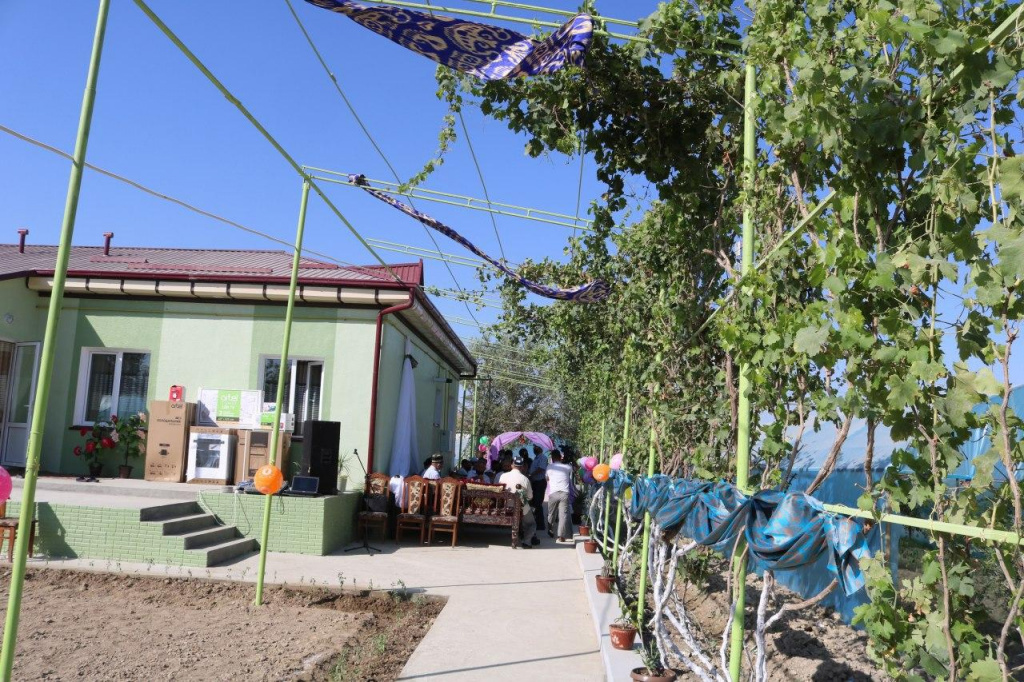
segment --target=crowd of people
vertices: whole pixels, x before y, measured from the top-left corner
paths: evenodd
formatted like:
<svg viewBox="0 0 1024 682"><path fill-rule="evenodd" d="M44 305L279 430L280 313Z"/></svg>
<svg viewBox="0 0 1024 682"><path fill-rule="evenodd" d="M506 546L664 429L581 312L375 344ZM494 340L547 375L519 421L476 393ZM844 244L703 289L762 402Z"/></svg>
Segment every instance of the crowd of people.
<svg viewBox="0 0 1024 682"><path fill-rule="evenodd" d="M546 451L538 445L532 445L532 453L525 447L499 450L497 458L493 462L486 457L463 458L457 467L450 472L450 476L476 482L503 485L506 490L520 494L523 501L523 511L520 530L523 548L531 548L541 543L536 534L544 531L559 543L572 543L573 504L579 498L575 486L575 463L572 456L557 449ZM424 461L423 478L436 481L442 477L443 458L439 453Z"/></svg>

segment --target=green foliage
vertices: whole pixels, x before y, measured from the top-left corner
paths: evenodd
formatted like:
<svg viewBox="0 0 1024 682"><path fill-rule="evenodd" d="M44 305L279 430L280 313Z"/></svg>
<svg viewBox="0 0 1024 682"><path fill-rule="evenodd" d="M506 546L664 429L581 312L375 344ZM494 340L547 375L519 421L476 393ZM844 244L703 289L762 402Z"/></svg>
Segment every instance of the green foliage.
<svg viewBox="0 0 1024 682"><path fill-rule="evenodd" d="M637 424L655 423L662 472L685 475L728 476L733 471L739 367L746 366L754 412L752 467L760 487L788 489L802 434L827 422L837 425L837 454L854 419L863 419L871 435L882 424L907 445L893 453L869 451L861 508L1024 531L1024 503L1016 480L1000 481L1023 460L1021 420L1007 406L1009 366L1024 310L1024 168L1021 158L1021 37L1012 31L990 44L988 37L1017 7L997 0L944 4L926 0L760 0L743 37L729 2L666 2L642 24L652 43L642 46L595 41L584 68L535 79L458 83L462 96L525 138L528 155L589 153L608 191L590 206L595 230L572 241L563 259L524 263L524 276L565 283L600 277L617 283L608 301L597 305L535 305L514 285L504 285L502 337L538 343L564 398L580 416L580 441L593 448L602 419L621 413L625 393L633 395ZM882 555L865 564L871 601L859 610L876 661L897 679L988 679L1001 668L1001 624L976 607L978 549L959 537L932 534L917 573L894 580ZM758 92L751 105L759 137L750 185L741 182L743 76L747 61L756 67ZM969 484L954 489L950 476L963 462L962 447L980 426L994 445L975 462L977 474ZM744 209L757 230L757 271L741 273L735 246ZM1007 613L1024 570L1021 552L1006 554ZM647 429L633 428L626 467L636 472ZM832 190L837 198L791 239L788 233ZM876 481L870 461L891 454L892 466Z"/></svg>

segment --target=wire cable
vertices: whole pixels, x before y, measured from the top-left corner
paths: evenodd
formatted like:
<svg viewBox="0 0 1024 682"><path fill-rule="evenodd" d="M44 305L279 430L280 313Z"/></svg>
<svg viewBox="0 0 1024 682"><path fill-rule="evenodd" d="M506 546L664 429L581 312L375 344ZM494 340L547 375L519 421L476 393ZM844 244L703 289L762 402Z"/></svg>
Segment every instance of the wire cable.
<svg viewBox="0 0 1024 682"><path fill-rule="evenodd" d="M474 149L461 109L459 109L458 115L462 130L480 181L484 195L488 208L491 208L491 202L480 164ZM503 262L507 260L498 228L494 212L487 212L490 217Z"/></svg>
<svg viewBox="0 0 1024 682"><path fill-rule="evenodd" d="M403 183L397 171L371 133L346 95L338 80L328 65L306 29L301 19L295 10L290 0L285 0L286 5L310 47L340 96L371 144L395 178L396 182ZM461 291L462 287L450 265L447 261L442 261L456 287ZM437 251L441 251L441 247L433 234L427 227L422 227ZM466 310L472 319L476 318L469 304L465 303Z"/></svg>

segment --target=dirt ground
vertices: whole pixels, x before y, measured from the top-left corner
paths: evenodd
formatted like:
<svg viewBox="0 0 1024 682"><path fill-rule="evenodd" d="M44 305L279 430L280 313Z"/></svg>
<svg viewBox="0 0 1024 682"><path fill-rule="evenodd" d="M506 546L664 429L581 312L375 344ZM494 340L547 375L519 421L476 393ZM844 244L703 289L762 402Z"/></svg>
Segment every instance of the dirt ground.
<svg viewBox="0 0 1024 682"><path fill-rule="evenodd" d="M889 679L871 662L866 652L867 635L845 624L834 610L815 606L789 613L767 632L767 667L770 681L861 682ZM705 577L709 591L702 593L690 586L685 599L690 616L703 635L704 650L717 660L722 634L726 624L730 606L726 597L727 562L717 558L712 562L710 573ZM752 636L762 584L758 576L748 575L746 593L749 607L747 625L749 659L744 665L749 671L756 653ZM776 595L770 604L769 614L774 613L782 604L798 602L804 599L776 583ZM680 672L679 680L697 679L690 674Z"/></svg>
<svg viewBox="0 0 1024 682"><path fill-rule="evenodd" d="M444 604L440 599L377 592L356 594L323 588L303 589L267 587L264 607L253 607L255 585L192 579L157 578L61 570L38 569L27 572L13 679L28 680L394 680ZM0 570L0 610L5 609L11 570Z"/></svg>

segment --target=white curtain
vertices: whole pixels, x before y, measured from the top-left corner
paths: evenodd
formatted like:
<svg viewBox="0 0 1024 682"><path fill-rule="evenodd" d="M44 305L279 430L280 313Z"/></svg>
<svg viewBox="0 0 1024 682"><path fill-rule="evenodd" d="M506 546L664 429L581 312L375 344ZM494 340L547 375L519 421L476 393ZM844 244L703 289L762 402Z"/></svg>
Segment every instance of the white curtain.
<svg viewBox="0 0 1024 682"><path fill-rule="evenodd" d="M418 472L420 461L417 440L416 417L416 401L414 372L410 358L412 351L412 343L406 338L405 350L406 356L404 360L392 446L389 472L391 476L407 476Z"/></svg>

